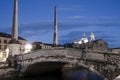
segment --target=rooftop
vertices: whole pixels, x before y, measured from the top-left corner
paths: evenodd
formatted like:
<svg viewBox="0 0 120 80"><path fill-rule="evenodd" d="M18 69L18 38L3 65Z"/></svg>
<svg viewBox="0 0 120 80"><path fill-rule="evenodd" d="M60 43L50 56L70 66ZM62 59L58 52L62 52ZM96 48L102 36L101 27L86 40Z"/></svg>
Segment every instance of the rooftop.
<svg viewBox="0 0 120 80"><path fill-rule="evenodd" d="M0 32L0 37L12 38L11 37L11 35L7 33ZM21 40L27 40L19 36L18 39Z"/></svg>

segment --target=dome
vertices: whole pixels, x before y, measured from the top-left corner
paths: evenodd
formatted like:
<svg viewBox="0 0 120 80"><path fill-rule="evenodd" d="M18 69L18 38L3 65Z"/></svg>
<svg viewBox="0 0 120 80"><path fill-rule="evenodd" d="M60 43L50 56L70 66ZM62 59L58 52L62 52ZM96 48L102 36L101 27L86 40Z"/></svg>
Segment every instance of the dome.
<svg viewBox="0 0 120 80"><path fill-rule="evenodd" d="M86 34L84 34L82 38L80 40L73 42L76 44L80 44L89 42L88 41L88 37L87 39Z"/></svg>
<svg viewBox="0 0 120 80"><path fill-rule="evenodd" d="M83 43L87 43L88 41L88 37L87 39L85 32L83 36L81 39Z"/></svg>
<svg viewBox="0 0 120 80"><path fill-rule="evenodd" d="M87 36L86 38L82 38L81 40L83 43L87 43L88 41Z"/></svg>

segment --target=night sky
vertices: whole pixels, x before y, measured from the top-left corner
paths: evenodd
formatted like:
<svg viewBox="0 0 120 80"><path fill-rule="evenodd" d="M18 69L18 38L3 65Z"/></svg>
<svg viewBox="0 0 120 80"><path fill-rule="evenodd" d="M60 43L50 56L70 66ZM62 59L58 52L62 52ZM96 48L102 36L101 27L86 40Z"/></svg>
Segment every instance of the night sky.
<svg viewBox="0 0 120 80"><path fill-rule="evenodd" d="M53 32L54 12L54 8L55 4L57 6L58 20L58 26L59 42L60 44L72 42L72 41L81 39L81 38L85 32L89 39L89 36L91 32L94 32L95 33L96 39L102 39L109 43L109 46L112 47L120 47L120 0L19 0L19 35L22 37L26 38L29 42L39 41L47 43L52 43L53 41ZM0 0L0 32L12 33L11 32L12 25L13 9L13 0Z"/></svg>

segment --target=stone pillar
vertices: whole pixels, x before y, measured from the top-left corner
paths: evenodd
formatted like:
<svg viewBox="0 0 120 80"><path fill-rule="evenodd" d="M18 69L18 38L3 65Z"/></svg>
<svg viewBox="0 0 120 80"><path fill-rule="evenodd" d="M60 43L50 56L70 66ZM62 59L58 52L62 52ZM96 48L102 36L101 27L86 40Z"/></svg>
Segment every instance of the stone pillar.
<svg viewBox="0 0 120 80"><path fill-rule="evenodd" d="M55 5L54 12L54 38L53 45L56 46L58 45L58 37L57 24L57 12L56 7Z"/></svg>
<svg viewBox="0 0 120 80"><path fill-rule="evenodd" d="M8 45L9 51L9 55L13 56L16 55L20 54L20 42L18 40L18 0L14 0L14 6L13 19L12 33L12 35L11 39Z"/></svg>

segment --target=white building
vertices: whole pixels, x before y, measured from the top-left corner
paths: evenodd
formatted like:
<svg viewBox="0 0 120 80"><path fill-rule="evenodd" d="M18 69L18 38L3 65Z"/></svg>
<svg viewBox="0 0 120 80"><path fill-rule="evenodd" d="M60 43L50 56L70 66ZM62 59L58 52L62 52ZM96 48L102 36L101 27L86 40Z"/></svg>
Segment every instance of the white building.
<svg viewBox="0 0 120 80"><path fill-rule="evenodd" d="M80 40L74 42L74 44L78 44L87 43L88 41L88 37L87 39L85 32L83 36Z"/></svg>
<svg viewBox="0 0 120 80"><path fill-rule="evenodd" d="M79 40L72 42L75 44L79 44L86 43L90 41L94 41L95 40L95 36L93 32L92 32L90 36L90 40L88 40L88 39L85 33L84 33L83 37Z"/></svg>
<svg viewBox="0 0 120 80"><path fill-rule="evenodd" d="M0 62L5 61L6 61L6 60L8 56L9 51L8 46L8 44L11 39L11 35L6 33L0 32ZM21 37L18 38L20 43L21 43L20 46L20 54L24 53L24 47L27 43L27 40Z"/></svg>

